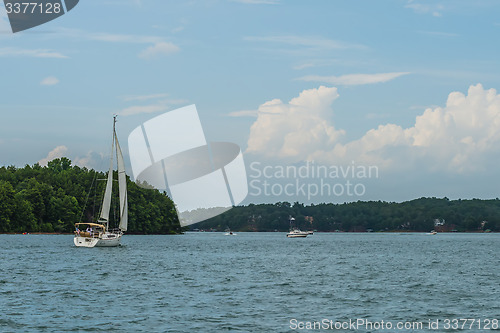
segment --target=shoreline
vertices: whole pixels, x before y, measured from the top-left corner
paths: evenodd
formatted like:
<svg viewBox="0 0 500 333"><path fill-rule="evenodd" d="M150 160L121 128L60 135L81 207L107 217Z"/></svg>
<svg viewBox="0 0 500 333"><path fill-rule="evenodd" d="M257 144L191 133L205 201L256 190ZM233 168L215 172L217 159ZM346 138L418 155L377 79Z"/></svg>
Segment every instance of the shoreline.
<svg viewBox="0 0 500 333"><path fill-rule="evenodd" d="M404 234L426 234L429 232L423 231L394 231L372 232L363 232L341 231L315 231L314 234L319 233L320 234L324 233L341 234L381 234L385 233ZM45 232L27 232L23 233L17 232L10 233L0 233L0 235L72 235L75 233L67 233ZM130 233L125 235L182 235L186 233L223 233L226 231L189 231L189 230L182 233L172 234L142 234ZM436 234L495 234L500 233L495 231L486 232L482 231L467 231L453 232L439 232ZM256 233L285 233L289 231L237 231L237 230L233 232Z"/></svg>

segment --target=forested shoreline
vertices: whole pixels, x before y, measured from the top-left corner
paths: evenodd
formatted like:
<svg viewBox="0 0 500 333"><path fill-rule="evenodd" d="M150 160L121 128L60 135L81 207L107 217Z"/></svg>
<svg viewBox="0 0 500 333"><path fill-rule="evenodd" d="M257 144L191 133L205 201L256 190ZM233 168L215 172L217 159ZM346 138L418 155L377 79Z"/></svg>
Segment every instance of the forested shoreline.
<svg viewBox="0 0 500 333"><path fill-rule="evenodd" d="M50 161L46 167L42 167L38 163L31 166L27 164L23 169L12 166L0 168L0 233L32 233L36 232L49 233L71 233L74 229L74 224L78 222L94 222L99 212L106 174L94 170L71 165L71 160L63 157ZM158 191L141 188L127 177L129 215L128 234L171 234L180 233L181 229L173 203L167 195ZM115 204L110 215L110 226L117 226L118 200L113 200ZM115 199L118 193L113 193Z"/></svg>
<svg viewBox="0 0 500 333"><path fill-rule="evenodd" d="M235 207L221 215L214 217L209 220L191 226L191 230L198 229L208 230L212 229L221 230L228 228L235 231L288 231L290 227L297 227L303 230L314 230L326 232L341 231L345 232L388 231L415 232L427 232L434 230L441 232L477 232L500 231L500 199L484 200L475 199L467 200L450 200L446 198L421 198L400 203L376 201L362 201L338 204L328 203L306 205L296 202L292 204L287 202L280 202L273 204L261 204Z"/></svg>
<svg viewBox="0 0 500 333"><path fill-rule="evenodd" d="M327 203L306 205L299 203L280 202L273 204L250 204L246 206L238 206L218 216L190 226L190 229L249 231L287 231L291 226L303 229L328 232L405 231L427 232L434 229L443 232L469 232L500 231L500 199L482 200L478 199L462 200L450 200L446 198L422 198L400 203L376 201L361 201L341 204ZM0 168L0 233L71 233L76 222L93 222L99 211L106 175L101 172L71 165L71 161L64 157L50 161L46 167L35 164L19 168L12 166ZM128 234L173 234L182 232L173 202L165 193L140 187L127 177L129 209ZM110 226L118 224L116 215L118 200L113 200L117 204L111 209Z"/></svg>

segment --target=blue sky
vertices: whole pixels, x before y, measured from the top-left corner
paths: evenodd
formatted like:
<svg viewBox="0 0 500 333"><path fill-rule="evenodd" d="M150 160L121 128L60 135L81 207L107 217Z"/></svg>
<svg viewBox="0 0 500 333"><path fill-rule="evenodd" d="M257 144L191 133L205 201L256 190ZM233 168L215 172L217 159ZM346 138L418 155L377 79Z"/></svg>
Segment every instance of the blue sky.
<svg viewBox="0 0 500 333"><path fill-rule="evenodd" d="M355 200L405 200L422 196L446 196L452 198L495 198L499 193L500 100L495 89L500 89L499 61L500 5L497 1L323 1L223 0L201 1L127 0L82 0L71 12L47 24L14 35L9 29L4 7L0 5L0 113L0 165L22 166L64 155L78 164L105 169L101 158L107 154L112 114L120 114L118 131L125 150L127 133L143 122L163 112L190 104L196 104L208 141L232 141L242 148L247 163L258 161L262 165L303 165L307 160L326 165L376 165L380 171L379 178L366 181L366 192L361 198L316 196L311 202ZM276 196L246 198L251 202L295 199Z"/></svg>

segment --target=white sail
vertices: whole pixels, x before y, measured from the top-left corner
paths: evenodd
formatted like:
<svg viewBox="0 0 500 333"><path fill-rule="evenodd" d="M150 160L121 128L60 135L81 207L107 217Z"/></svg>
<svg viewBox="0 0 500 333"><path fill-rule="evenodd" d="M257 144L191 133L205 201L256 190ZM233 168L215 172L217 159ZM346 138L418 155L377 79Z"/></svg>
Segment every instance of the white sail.
<svg viewBox="0 0 500 333"><path fill-rule="evenodd" d="M120 212L120 221L119 228L123 231L127 231L128 217L128 204L127 195L126 178L124 162L122 153L115 131L114 138L116 146L117 161L118 177L119 190Z"/></svg>
<svg viewBox="0 0 500 333"><path fill-rule="evenodd" d="M112 190L113 176L113 151L114 141L112 144L110 161L110 165L108 173L108 177L104 196L101 210L100 219L102 220L109 221L109 214L111 203ZM113 139L113 141L115 137L114 135Z"/></svg>

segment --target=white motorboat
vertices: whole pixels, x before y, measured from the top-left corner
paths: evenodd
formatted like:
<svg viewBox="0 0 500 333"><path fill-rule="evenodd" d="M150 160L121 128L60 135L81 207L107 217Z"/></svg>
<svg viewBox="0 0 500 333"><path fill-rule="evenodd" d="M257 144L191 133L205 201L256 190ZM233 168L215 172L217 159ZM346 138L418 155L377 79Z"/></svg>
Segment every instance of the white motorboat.
<svg viewBox="0 0 500 333"><path fill-rule="evenodd" d="M299 229L292 229L286 236L289 238L302 238L307 237L309 233L307 232L300 231Z"/></svg>

